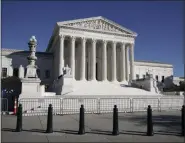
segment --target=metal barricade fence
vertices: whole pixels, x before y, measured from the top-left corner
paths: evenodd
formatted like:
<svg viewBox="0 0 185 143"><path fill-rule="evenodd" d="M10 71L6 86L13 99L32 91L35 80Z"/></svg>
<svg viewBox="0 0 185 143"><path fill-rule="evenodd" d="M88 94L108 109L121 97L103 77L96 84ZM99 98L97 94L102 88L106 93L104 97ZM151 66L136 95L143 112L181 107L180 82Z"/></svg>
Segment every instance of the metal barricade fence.
<svg viewBox="0 0 185 143"><path fill-rule="evenodd" d="M1 112L8 112L8 99L6 98L1 98Z"/></svg>
<svg viewBox="0 0 185 143"><path fill-rule="evenodd" d="M118 112L130 112L131 106L131 102L130 100L132 99L128 98L100 98L99 101L100 99L99 106L99 113L104 113L113 112L113 109L114 105L117 105L118 110L119 108Z"/></svg>
<svg viewBox="0 0 185 143"><path fill-rule="evenodd" d="M85 113L98 113L98 108L97 106L98 102L97 98L63 98L62 101L62 114L72 114L79 113L80 106L83 104L85 109Z"/></svg>
<svg viewBox="0 0 185 143"><path fill-rule="evenodd" d="M180 110L181 109L183 104L184 104L184 98L182 97L164 97L160 99L160 111L165 110Z"/></svg>
<svg viewBox="0 0 185 143"><path fill-rule="evenodd" d="M30 115L47 115L48 113L48 108L49 104L52 104L53 108L53 114L60 114L60 107L61 101L60 103L60 98L23 98L19 100L19 104L22 104L23 110L22 108L23 112L23 115L27 116Z"/></svg>
<svg viewBox="0 0 185 143"><path fill-rule="evenodd" d="M129 112L142 111L146 111L149 104L150 105L151 105L153 111L157 110L159 111L164 110L177 109L181 109L182 106L185 98L181 97L177 98L177 97L173 98L169 97L163 98L165 97L153 98L102 98L76 98L70 97L72 98L29 98L21 99L20 98L19 103L21 103L23 107L23 115L47 115L48 109L49 104L52 104L53 108L53 113L54 115L58 114L62 115L67 114L74 114L79 113L80 109L80 107L83 103L85 109L85 113L108 113L113 112L113 108L116 104L119 112Z"/></svg>
<svg viewBox="0 0 185 143"><path fill-rule="evenodd" d="M151 104L152 110L158 110L159 112L159 104L160 106L159 102L160 102L159 100L161 99L157 98L133 98L132 101L132 112L137 111L146 111L149 104L150 106Z"/></svg>

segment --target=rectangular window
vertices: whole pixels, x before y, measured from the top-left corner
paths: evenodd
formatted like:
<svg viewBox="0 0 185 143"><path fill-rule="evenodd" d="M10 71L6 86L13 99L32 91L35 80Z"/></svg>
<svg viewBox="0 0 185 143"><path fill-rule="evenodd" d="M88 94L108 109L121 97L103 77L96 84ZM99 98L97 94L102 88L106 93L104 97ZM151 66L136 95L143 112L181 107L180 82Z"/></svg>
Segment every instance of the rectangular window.
<svg viewBox="0 0 185 143"><path fill-rule="evenodd" d="M39 79L40 77L40 69L37 69L37 75Z"/></svg>
<svg viewBox="0 0 185 143"><path fill-rule="evenodd" d="M162 76L162 82L164 82L164 76Z"/></svg>
<svg viewBox="0 0 185 143"><path fill-rule="evenodd" d="M18 68L14 68L13 71L13 76L18 77L18 70L19 72Z"/></svg>
<svg viewBox="0 0 185 143"><path fill-rule="evenodd" d="M2 77L7 77L7 68L2 68L2 72L1 73Z"/></svg>
<svg viewBox="0 0 185 143"><path fill-rule="evenodd" d="M155 77L158 82L158 75L155 76Z"/></svg>
<svg viewBox="0 0 185 143"><path fill-rule="evenodd" d="M143 79L145 79L145 77L147 76L143 75Z"/></svg>
<svg viewBox="0 0 185 143"><path fill-rule="evenodd" d="M47 70L45 72L45 78L50 78L50 72L51 71Z"/></svg>
<svg viewBox="0 0 185 143"><path fill-rule="evenodd" d="M136 79L139 79L139 74L136 74Z"/></svg>

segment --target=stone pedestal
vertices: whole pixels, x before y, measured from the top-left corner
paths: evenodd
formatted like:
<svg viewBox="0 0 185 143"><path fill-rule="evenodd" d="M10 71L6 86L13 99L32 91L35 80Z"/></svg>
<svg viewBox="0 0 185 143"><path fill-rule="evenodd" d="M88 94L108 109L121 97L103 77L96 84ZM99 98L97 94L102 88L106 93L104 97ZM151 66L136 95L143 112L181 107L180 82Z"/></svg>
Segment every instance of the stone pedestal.
<svg viewBox="0 0 185 143"><path fill-rule="evenodd" d="M73 79L72 75L65 75L63 81L64 83L62 89L62 95L64 95L68 93L73 91Z"/></svg>
<svg viewBox="0 0 185 143"><path fill-rule="evenodd" d="M22 86L22 91L19 97L19 99L22 98L37 98L41 97L41 90L40 86L41 80L38 78L23 78L22 80L21 78Z"/></svg>

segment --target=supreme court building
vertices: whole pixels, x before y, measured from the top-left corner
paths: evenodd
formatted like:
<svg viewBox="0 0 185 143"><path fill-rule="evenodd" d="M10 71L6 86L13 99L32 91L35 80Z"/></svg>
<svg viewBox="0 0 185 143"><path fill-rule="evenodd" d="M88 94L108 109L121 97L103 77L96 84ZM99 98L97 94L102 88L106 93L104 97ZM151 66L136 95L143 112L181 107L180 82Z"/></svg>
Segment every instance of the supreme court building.
<svg viewBox="0 0 185 143"><path fill-rule="evenodd" d="M63 69L67 64L71 69L71 74L75 81L99 81L122 82L126 82L134 79L143 78L148 71L153 75L156 80L162 80L162 79L173 75L173 66L170 64L166 64L157 62L135 61L134 56L135 39L137 38L137 34L134 32L116 23L101 16L95 17L73 20L61 22L57 22L54 28L53 33L49 41L48 46L45 52L36 52L38 69L41 80L48 84L52 83L54 79L63 74ZM27 57L29 53L28 51L19 50L11 49L2 49L2 70L6 71L5 76L11 76L18 72L20 65L21 65L25 68L27 64Z"/></svg>

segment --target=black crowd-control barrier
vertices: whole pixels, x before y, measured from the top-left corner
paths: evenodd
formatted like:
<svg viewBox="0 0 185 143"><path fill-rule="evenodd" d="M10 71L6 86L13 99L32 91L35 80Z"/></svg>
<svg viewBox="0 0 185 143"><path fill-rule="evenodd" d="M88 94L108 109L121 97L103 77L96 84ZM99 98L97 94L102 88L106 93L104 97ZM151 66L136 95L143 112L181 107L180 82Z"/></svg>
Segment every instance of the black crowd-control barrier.
<svg viewBox="0 0 185 143"><path fill-rule="evenodd" d="M147 136L153 136L154 135L153 131L153 127L152 114L152 109L150 105L148 105L147 114Z"/></svg>
<svg viewBox="0 0 185 143"><path fill-rule="evenodd" d="M19 104L17 115L17 121L16 130L14 131L18 132L21 132L22 130L22 104Z"/></svg>
<svg viewBox="0 0 185 143"><path fill-rule="evenodd" d="M53 133L53 108L51 104L50 104L48 108L48 113L47 126L46 133Z"/></svg>
<svg viewBox="0 0 185 143"><path fill-rule="evenodd" d="M181 115L181 135L184 136L185 136L185 105L182 106Z"/></svg>
<svg viewBox="0 0 185 143"><path fill-rule="evenodd" d="M119 130L118 123L119 125L118 120L118 110L117 105L114 105L113 112L113 128L112 135L119 135Z"/></svg>
<svg viewBox="0 0 185 143"><path fill-rule="evenodd" d="M81 105L80 112L79 125L79 130L78 134L83 135L81 134L85 134L85 129L84 125L85 127L84 114L84 105Z"/></svg>

